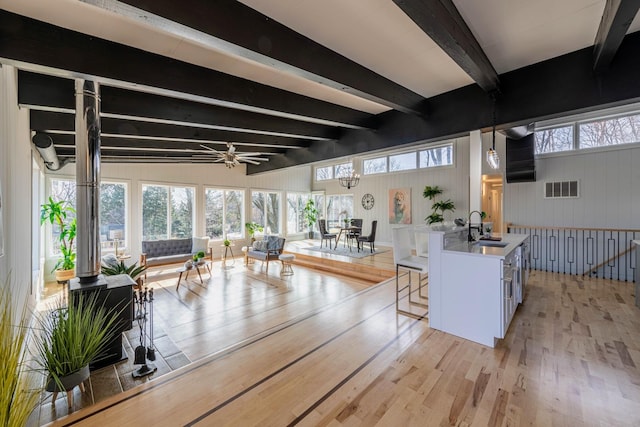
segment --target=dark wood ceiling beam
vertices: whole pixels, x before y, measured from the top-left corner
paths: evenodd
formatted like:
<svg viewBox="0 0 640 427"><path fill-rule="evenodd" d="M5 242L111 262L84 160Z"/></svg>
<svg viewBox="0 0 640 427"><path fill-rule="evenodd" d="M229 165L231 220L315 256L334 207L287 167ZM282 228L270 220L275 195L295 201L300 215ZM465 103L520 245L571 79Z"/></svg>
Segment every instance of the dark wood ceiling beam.
<svg viewBox="0 0 640 427"><path fill-rule="evenodd" d="M451 0L392 0L402 10L433 40L486 92L492 92L501 90L498 75L485 53Z"/></svg>
<svg viewBox="0 0 640 427"><path fill-rule="evenodd" d="M282 90L209 69L62 28L26 17L0 10L0 58L22 64L34 64L60 71L65 70L101 79L107 79L152 88L157 88L186 96L203 97L211 101L248 110L328 124L359 128L365 126L370 114Z"/></svg>
<svg viewBox="0 0 640 427"><path fill-rule="evenodd" d="M260 145L264 144L282 146L307 146L310 141L291 138L251 133L230 131L177 125L111 118L101 118L101 130L103 134L121 135L125 137L129 136L156 137L210 141L239 142ZM74 132L75 126L75 118L74 114L48 111L30 110L30 126L33 131L59 131Z"/></svg>
<svg viewBox="0 0 640 427"><path fill-rule="evenodd" d="M423 97L300 34L253 9L235 0L183 0L179 2L172 0L123 0L124 3L181 24L233 45L231 53L285 71L299 75L341 91L355 95L406 113L422 114ZM148 17L141 14L134 14L135 18L149 21ZM113 1L114 5L109 9L118 11L118 2Z"/></svg>
<svg viewBox="0 0 640 427"><path fill-rule="evenodd" d="M169 121L178 124L190 124L204 126L216 126L236 129L248 133L271 134L280 134L303 139L334 139L339 136L338 128L287 118L273 116L162 96L102 85L101 90L101 112L105 115L116 115ZM20 71L18 78L18 101L21 105L59 108L69 110L75 110L74 80L24 71Z"/></svg>
<svg viewBox="0 0 640 427"><path fill-rule="evenodd" d="M592 47L587 48L500 75L502 94L497 99L497 110L496 119L499 128L508 128L544 120L621 105L640 102L640 86L637 81L640 74L640 32L635 32L625 37L607 73L599 76L592 72L593 51ZM248 167L249 174L267 171L289 166L320 161L342 156L352 156L375 150L387 149L411 143L438 141L459 136L466 136L470 131L478 129L490 129L493 123L491 98L476 85L471 85L428 99L434 113L427 120L393 111L381 114L378 118L381 124L377 131L363 131L357 130L346 132L339 141L329 141L322 144L313 143L307 149L289 150L282 155L275 156L266 164Z"/></svg>
<svg viewBox="0 0 640 427"><path fill-rule="evenodd" d="M120 137L116 138L103 136L101 139L101 148L105 150L123 148L134 148L150 150L150 152L159 152L163 150L196 150L200 153L207 154L211 152L201 148L199 142L163 141L165 140L143 140ZM51 137L56 147L75 148L75 138L73 134L60 134L43 132ZM280 148L264 146L249 146L234 144L237 153L250 152L273 153L282 153L284 150ZM225 151L227 147L223 144L205 144L220 151Z"/></svg>
<svg viewBox="0 0 640 427"><path fill-rule="evenodd" d="M605 71L609 66L612 61L640 7L640 0L607 0L594 43L594 61L593 70L599 73Z"/></svg>

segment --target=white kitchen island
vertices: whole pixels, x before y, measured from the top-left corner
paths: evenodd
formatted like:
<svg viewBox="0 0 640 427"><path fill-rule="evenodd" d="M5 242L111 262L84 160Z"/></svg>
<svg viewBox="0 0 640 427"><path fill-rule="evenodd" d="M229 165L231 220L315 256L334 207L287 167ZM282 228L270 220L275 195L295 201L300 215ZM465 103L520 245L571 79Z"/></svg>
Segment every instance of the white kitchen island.
<svg viewBox="0 0 640 427"><path fill-rule="evenodd" d="M529 264L528 235L507 234L500 236L502 240L498 242L480 240L476 242L467 242L467 228L459 227L441 231L430 231L429 236L429 322L431 327L449 333L489 346L494 347L498 339L504 338L518 304L522 302Z"/></svg>

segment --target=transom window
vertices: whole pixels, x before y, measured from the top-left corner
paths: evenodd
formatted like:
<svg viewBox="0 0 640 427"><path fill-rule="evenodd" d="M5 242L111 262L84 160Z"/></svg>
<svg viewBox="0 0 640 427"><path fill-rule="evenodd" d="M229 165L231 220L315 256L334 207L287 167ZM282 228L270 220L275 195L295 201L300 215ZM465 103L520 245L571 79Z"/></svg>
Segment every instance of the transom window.
<svg viewBox="0 0 640 427"><path fill-rule="evenodd" d="M387 173L387 157L385 156L377 158L369 159L365 159L363 162L363 175L369 175L383 173Z"/></svg>
<svg viewBox="0 0 640 427"><path fill-rule="evenodd" d="M398 171L416 169L416 152L408 152L410 153L405 153L393 155L389 155L389 172Z"/></svg>
<svg viewBox="0 0 640 427"><path fill-rule="evenodd" d="M333 179L333 167L331 166L328 166L324 167L318 167L315 169L316 173L316 181L322 181L329 180Z"/></svg>
<svg viewBox="0 0 640 427"><path fill-rule="evenodd" d="M450 144L419 151L419 167L424 168L453 165L453 146Z"/></svg>

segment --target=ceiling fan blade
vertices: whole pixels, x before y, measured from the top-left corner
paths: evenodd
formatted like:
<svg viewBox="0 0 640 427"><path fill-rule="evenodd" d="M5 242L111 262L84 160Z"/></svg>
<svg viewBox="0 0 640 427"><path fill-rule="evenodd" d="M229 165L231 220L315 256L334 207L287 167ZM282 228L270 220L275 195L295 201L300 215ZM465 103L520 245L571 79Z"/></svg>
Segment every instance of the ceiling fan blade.
<svg viewBox="0 0 640 427"><path fill-rule="evenodd" d="M200 144L201 147L211 151L218 154L222 154L222 153L216 150L215 149L202 144Z"/></svg>
<svg viewBox="0 0 640 427"><path fill-rule="evenodd" d="M257 156L264 155L264 153L260 152L237 152L236 154L237 156L246 157L252 157Z"/></svg>
<svg viewBox="0 0 640 427"><path fill-rule="evenodd" d="M269 159L268 158L256 157L240 157L240 160L246 160L263 161L269 161Z"/></svg>
<svg viewBox="0 0 640 427"><path fill-rule="evenodd" d="M245 159L241 159L241 161L248 163L255 164L253 165L257 165L261 164L259 162L244 158Z"/></svg>

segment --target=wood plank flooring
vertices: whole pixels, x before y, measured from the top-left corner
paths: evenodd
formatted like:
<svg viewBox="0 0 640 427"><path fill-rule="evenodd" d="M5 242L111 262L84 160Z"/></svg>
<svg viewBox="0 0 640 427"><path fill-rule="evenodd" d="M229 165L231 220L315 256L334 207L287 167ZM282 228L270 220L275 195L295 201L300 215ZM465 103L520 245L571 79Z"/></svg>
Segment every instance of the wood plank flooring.
<svg viewBox="0 0 640 427"><path fill-rule="evenodd" d="M428 323L395 314L394 280L372 286L294 266L295 275L280 280L277 267L266 276L259 265L218 273L204 286L192 281L175 292L175 279L159 286L157 311L172 340L193 363L57 420L56 425L264 426L336 426L340 425L431 426L441 425L640 426L640 310L634 306L633 284L533 271L523 305L518 308L506 338L494 349L428 328Z"/></svg>

